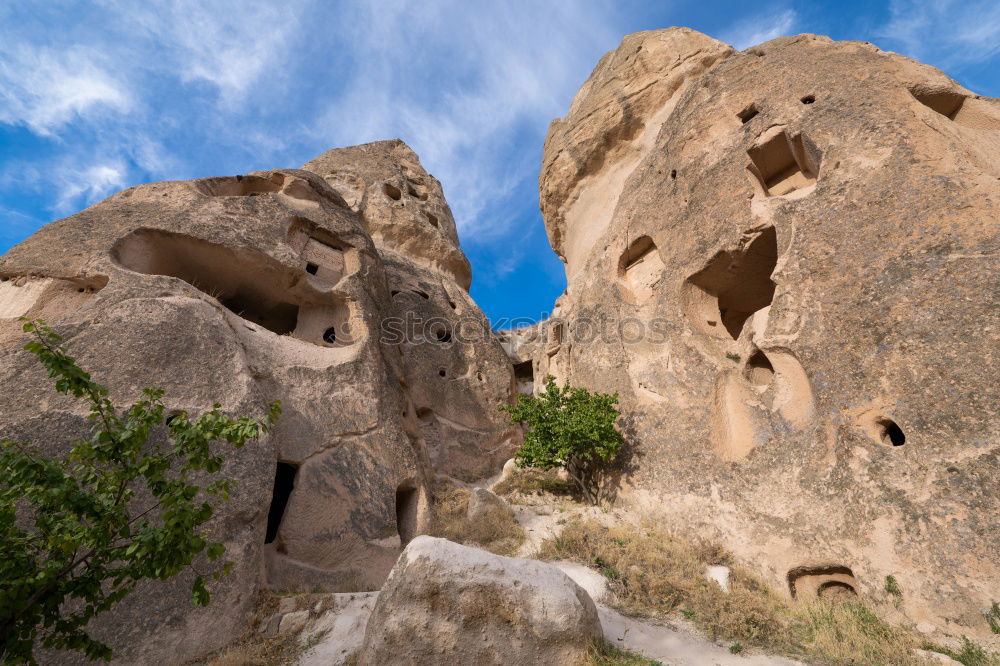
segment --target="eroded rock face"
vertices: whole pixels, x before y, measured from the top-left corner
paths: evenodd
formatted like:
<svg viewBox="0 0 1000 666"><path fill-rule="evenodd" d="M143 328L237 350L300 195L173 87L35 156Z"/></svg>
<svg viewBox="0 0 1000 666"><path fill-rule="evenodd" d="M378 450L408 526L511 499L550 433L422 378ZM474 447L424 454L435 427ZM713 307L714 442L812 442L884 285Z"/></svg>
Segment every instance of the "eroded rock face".
<svg viewBox="0 0 1000 666"><path fill-rule="evenodd" d="M652 147L660 127L691 83L714 64L732 53L731 47L690 29L674 28L668 30L641 32L626 36L618 49L605 55L574 99L566 117L552 122L546 139L540 178L541 206L552 247L566 263L568 275L573 275L609 224L626 180Z"/></svg>
<svg viewBox="0 0 1000 666"><path fill-rule="evenodd" d="M361 212L366 227L380 249L405 255L412 261L448 276L466 291L471 283L471 267L459 247L456 224L444 196L440 183L423 169L416 154L403 142L397 139L329 150L302 167L318 174L343 195L351 207Z"/></svg>
<svg viewBox="0 0 1000 666"><path fill-rule="evenodd" d="M378 590L405 544L424 529L430 516L428 483L438 473L474 478L496 458L497 469L516 443L497 417L497 406L512 399L512 367L491 335L468 343L386 335L386 321L399 316L406 298L413 297L454 326L457 319L486 320L455 280L409 259L403 246L384 252L372 238L364 216L316 174L303 170L272 170L243 176L143 185L126 190L74 216L49 225L0 259L0 438L40 443L50 455L63 452L74 435L87 432L86 412L54 391L34 357L24 351L19 316L41 317L65 336L67 348L109 389L117 405L129 404L148 385L165 388L168 409L198 414L218 403L234 414L263 414L269 401L282 400L284 415L266 440L227 455L223 474L235 481L235 493L210 524L237 566L218 586L209 609L192 609L188 576L142 588L100 621L97 631L116 648L116 657L126 663L180 661L221 646L241 632L256 591L261 584L284 590ZM465 429L454 437L421 428L421 409L448 419ZM401 142L384 142L395 149L372 157L382 169L396 154L413 155ZM415 211L395 214L394 229L427 222ZM441 213L452 249L460 255L450 214ZM425 295L401 296L393 285L404 284ZM472 441L460 455L449 452Z"/></svg>
<svg viewBox="0 0 1000 666"><path fill-rule="evenodd" d="M552 245L566 259L569 287L534 347L535 376L549 372L578 386L621 393L632 447L624 496L664 520L720 539L797 597L831 594L880 595L888 574L903 588L903 608L912 619L967 633L988 631L980 614L998 587L998 395L992 362L998 342L997 238L1000 102L965 91L939 71L866 44L808 36L778 39L737 54L704 37L676 29L632 35L603 60L575 99L568 118L552 123L540 186ZM621 114L589 113L659 77L666 80L693 61L707 65L690 73L667 104L636 105L634 124L653 137L635 166L619 155L622 142L593 139L620 134ZM673 48L650 63L661 72L612 67L648 50ZM573 201L611 201L613 216L573 217ZM598 178L581 163L604 164Z"/></svg>
<svg viewBox="0 0 1000 666"><path fill-rule="evenodd" d="M596 607L586 592L555 566L536 561L503 557L438 538L420 536L409 544L388 578L369 621L359 659L360 665L421 664L527 664L532 663L571 664L579 661L593 641L601 639L602 633Z"/></svg>
<svg viewBox="0 0 1000 666"><path fill-rule="evenodd" d="M519 446L520 434L497 407L510 400L513 383L511 364L491 330L489 322L467 293L470 277L468 262L458 246L454 220L438 181L424 170L415 154L398 139L331 150L304 166L320 174L358 210L383 259L390 291L392 320L383 327L388 339L400 339L409 404L406 422L410 432L425 441L432 466L437 472L470 482L494 474Z"/></svg>

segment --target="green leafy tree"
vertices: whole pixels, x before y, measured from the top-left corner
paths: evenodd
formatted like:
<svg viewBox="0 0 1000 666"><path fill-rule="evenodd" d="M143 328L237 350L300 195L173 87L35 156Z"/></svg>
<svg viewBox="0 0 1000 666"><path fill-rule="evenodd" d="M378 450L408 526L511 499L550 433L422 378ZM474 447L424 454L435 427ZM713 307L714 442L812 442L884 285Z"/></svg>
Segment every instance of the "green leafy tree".
<svg viewBox="0 0 1000 666"><path fill-rule="evenodd" d="M561 388L556 385L554 377L550 376L546 378L545 390L537 397L520 394L515 405L503 405L500 409L508 413L513 421L527 426L524 444L515 456L518 466L546 469L563 467L587 501L596 505L600 498L600 473L621 449L625 440L616 427L618 394L591 393L585 389L565 385Z"/></svg>
<svg viewBox="0 0 1000 666"><path fill-rule="evenodd" d="M168 419L166 437L150 437L153 429L164 424L163 390L145 389L140 400L120 413L109 400L107 388L92 380L61 345L62 338L42 322L28 322L23 329L33 337L24 348L35 355L55 381L56 390L87 403L93 431L89 439L76 441L66 456L50 458L24 444L4 441L0 447L0 658L6 663L34 663L35 647L83 651L90 659L111 659L111 649L86 633L87 622L118 603L143 579L167 579L190 567L199 553L214 561L224 555L224 544L209 541L201 527L212 516L215 504L229 495L231 482L217 476L224 460L212 443L223 440L238 448L267 432L280 415L280 403L273 403L264 419L233 418L221 412L219 406L195 419L182 412ZM195 606L209 603L204 574L196 571L192 591ZM232 563L212 565L215 580L228 571Z"/></svg>

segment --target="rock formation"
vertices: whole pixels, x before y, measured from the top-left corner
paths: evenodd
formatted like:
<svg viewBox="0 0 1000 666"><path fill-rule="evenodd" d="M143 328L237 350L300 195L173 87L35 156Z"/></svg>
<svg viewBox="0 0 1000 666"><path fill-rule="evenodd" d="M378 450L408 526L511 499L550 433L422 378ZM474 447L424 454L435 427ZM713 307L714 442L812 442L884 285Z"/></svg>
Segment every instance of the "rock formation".
<svg viewBox="0 0 1000 666"><path fill-rule="evenodd" d="M241 634L258 589L340 592L377 590L391 573L380 598L341 598L353 619L335 628L325 606L284 609L274 632L355 631L374 602L361 663L493 663L568 663L601 634L600 620L588 595L552 566L502 558L421 535L432 517L431 484L438 475L467 482L495 475L520 442L497 405L538 390L546 374L594 390L619 392L629 446L618 474L618 497L647 518L725 545L796 599L878 597L891 575L902 592L900 609L919 627L979 636L988 631L982 615L1000 588L998 421L994 357L998 348L997 209L1000 193L1000 101L976 96L932 68L866 44L809 36L778 39L742 52L689 29L631 34L601 61L546 140L540 184L542 209L552 246L566 264L569 286L547 322L496 337L468 293L472 274L440 185L401 140L330 150L298 169L136 186L46 227L0 259L0 440L24 440L56 455L89 430L81 406L56 393L35 358L22 350L21 316L46 319L118 404L129 404L148 386L162 387L171 410L199 414L218 402L230 413L262 414L270 401L281 400L285 415L266 439L227 456L224 474L235 482L234 495L208 524L236 566L217 586L209 609L190 606L190 575L142 586L92 627L124 663L169 663L204 655ZM483 490L469 506L473 516L511 509Z"/></svg>
<svg viewBox="0 0 1000 666"><path fill-rule="evenodd" d="M388 666L393 664L486 665L523 664L577 664L591 645L603 635L595 604L584 590L555 566L531 560L503 557L434 537L420 536L408 545L386 582L369 621L359 657L359 666Z"/></svg>
<svg viewBox="0 0 1000 666"><path fill-rule="evenodd" d="M235 481L235 492L209 525L226 544L235 570L218 585L210 609L192 609L188 577L145 586L100 620L97 633L111 642L120 660L160 663L205 653L240 634L257 589L263 584L277 589L378 590L406 542L426 528L430 515L429 484L436 474L477 479L500 467L518 444L496 406L511 399L513 379L510 363L466 290L471 276L439 185L401 141L389 141L326 153L312 164L330 183L308 170L280 169L239 176L136 186L44 228L0 259L0 438L39 443L49 455L66 450L72 437L88 431L81 406L57 395L34 358L22 350L21 316L44 318L65 337L67 347L121 405L135 400L144 386L163 387L169 409L197 414L218 403L232 413L261 414L269 401L281 399L285 413L267 440L227 456L224 474Z"/></svg>
<svg viewBox="0 0 1000 666"><path fill-rule="evenodd" d="M405 339L417 344L402 344L404 376L411 404L407 422L414 435L423 437L435 470L468 481L493 475L517 445L519 434L496 407L511 398L510 362L496 340L485 317L467 293L472 277L467 259L458 247L457 229L439 182L423 170L415 153L401 141L394 140L328 151L303 167L320 175L350 202L378 247L386 272L392 303L386 333L391 342L405 329Z"/></svg>
<svg viewBox="0 0 1000 666"><path fill-rule="evenodd" d="M540 180L542 210L553 247L565 261L569 284L551 319L535 329L507 334L505 343L537 379L549 373L589 389L620 392L632 447L621 497L672 527L720 539L792 595L881 594L887 576L894 575L903 591L903 610L913 620L965 633L989 633L981 615L1000 588L998 513L998 398L994 359L998 347L997 208L1000 203L1000 101L976 96L935 69L866 44L806 35L775 40L740 53L688 29L633 34L601 61L563 119L553 121L546 143Z"/></svg>

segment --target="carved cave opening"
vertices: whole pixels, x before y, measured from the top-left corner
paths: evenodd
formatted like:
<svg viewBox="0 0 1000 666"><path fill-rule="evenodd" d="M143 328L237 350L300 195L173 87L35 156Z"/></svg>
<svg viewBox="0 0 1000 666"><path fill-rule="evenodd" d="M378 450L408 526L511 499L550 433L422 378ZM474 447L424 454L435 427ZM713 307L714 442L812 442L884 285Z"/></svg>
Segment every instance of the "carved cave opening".
<svg viewBox="0 0 1000 666"><path fill-rule="evenodd" d="M299 279L294 271L261 252L247 248L232 248L182 234L147 229L134 232L118 243L113 252L116 262L125 268L139 273L177 278L215 299L234 314L279 335L295 334L298 339L322 346L333 344L325 335L337 327L336 344L340 346L350 344L349 307L340 301L320 305L296 288ZM321 276L326 269L321 262L313 260ZM342 253L328 246L322 246L339 257Z"/></svg>
<svg viewBox="0 0 1000 666"><path fill-rule="evenodd" d="M533 361L530 359L513 365L517 389L517 392L521 394L532 395L534 387L534 378Z"/></svg>
<svg viewBox="0 0 1000 666"><path fill-rule="evenodd" d="M889 419L882 419L877 422L880 430L880 438L883 443L895 447L903 446L906 441L905 435L901 428L893 421Z"/></svg>
<svg viewBox="0 0 1000 666"><path fill-rule="evenodd" d="M750 357L747 361L744 371L744 375L749 383L753 386L759 388L767 387L773 381L775 372L773 366L768 358L759 348Z"/></svg>
<svg viewBox="0 0 1000 666"><path fill-rule="evenodd" d="M346 274L344 250L314 238L308 238L302 252L302 257L306 262L306 272L330 283L336 283Z"/></svg>
<svg viewBox="0 0 1000 666"><path fill-rule="evenodd" d="M748 170L756 179L765 196L782 196L814 184L818 175L819 165L813 154L806 147L805 140L801 134L792 137L782 130L747 151L751 161Z"/></svg>
<svg viewBox="0 0 1000 666"><path fill-rule="evenodd" d="M759 113L755 103L751 103L738 112L737 116L740 120L742 124L745 124L758 115Z"/></svg>
<svg viewBox="0 0 1000 666"><path fill-rule="evenodd" d="M397 489L395 495L395 509L397 529L400 539L401 545L405 546L415 536L419 501L419 495L418 491L411 482L403 482Z"/></svg>
<svg viewBox="0 0 1000 666"><path fill-rule="evenodd" d="M810 600L814 598L818 598L836 602L852 599L857 596L857 581L851 569L846 566L834 564L826 565L797 567L788 572L787 577L790 593L793 598Z"/></svg>
<svg viewBox="0 0 1000 666"><path fill-rule="evenodd" d="M393 200L398 201L402 198L402 193L399 188L398 188L393 185L386 183L383 188L386 195Z"/></svg>
<svg viewBox="0 0 1000 666"><path fill-rule="evenodd" d="M984 141L981 147L987 150L998 146L995 132L1000 132L1000 111L987 100L970 97L955 91L919 86L910 88L911 95L922 104L959 125L976 131Z"/></svg>
<svg viewBox="0 0 1000 666"><path fill-rule="evenodd" d="M279 192L285 179L281 174L274 174L269 178L255 175L209 178L196 181L195 188L201 193L207 196L222 196L226 197L245 196L253 196Z"/></svg>
<svg viewBox="0 0 1000 666"><path fill-rule="evenodd" d="M959 113L966 100L966 96L959 93L947 90L939 90L920 88L914 88L909 90L917 101L938 113L950 119L954 120Z"/></svg>
<svg viewBox="0 0 1000 666"><path fill-rule="evenodd" d="M297 466L289 463L278 461L276 465L276 469L271 502L268 514L267 526L264 543L268 544L274 542L277 536L280 525L295 484L295 478L298 470Z"/></svg>
<svg viewBox="0 0 1000 666"><path fill-rule="evenodd" d="M640 305L651 298L664 268L664 264L652 239L647 236L642 236L631 243L619 259L618 275L624 286L627 300Z"/></svg>
<svg viewBox="0 0 1000 666"><path fill-rule="evenodd" d="M716 337L724 337L723 328L733 340L738 339L747 320L756 312L771 305L776 286L771 277L778 259L776 231L773 227L768 227L740 252L723 251L716 255L705 268L689 278L686 285L685 306L688 316L699 329Z"/></svg>

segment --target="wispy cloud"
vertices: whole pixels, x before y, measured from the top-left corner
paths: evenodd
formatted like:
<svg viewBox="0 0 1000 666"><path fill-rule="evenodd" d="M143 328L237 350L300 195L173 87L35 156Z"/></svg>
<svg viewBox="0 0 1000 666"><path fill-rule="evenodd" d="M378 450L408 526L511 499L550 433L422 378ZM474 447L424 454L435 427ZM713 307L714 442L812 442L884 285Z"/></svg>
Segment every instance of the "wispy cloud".
<svg viewBox="0 0 1000 666"><path fill-rule="evenodd" d="M215 87L225 102L231 104L241 101L252 87L265 75L270 79L268 87L273 88L275 80L287 77L286 61L288 40L300 29L300 16L312 3L308 0L288 0L278 3L261 0L244 0L235 12L225 4L193 0L176 0L168 4L138 5L130 0L105 0L101 3L139 36L129 48L156 56L156 61L135 64L148 68L166 69L185 82L203 81Z"/></svg>
<svg viewBox="0 0 1000 666"><path fill-rule="evenodd" d="M58 185L58 194L52 210L59 213L71 212L82 198L84 205L89 205L104 198L126 186L126 169L123 164L112 162L80 167L78 164L66 164L52 173Z"/></svg>
<svg viewBox="0 0 1000 666"><path fill-rule="evenodd" d="M73 47L63 50L35 46L22 42L1 42L0 50L0 122L11 124L23 124L40 135L49 135L65 124L91 113L126 112L132 105L132 96L125 84L110 74L102 56L94 50L86 47Z"/></svg>
<svg viewBox="0 0 1000 666"><path fill-rule="evenodd" d="M483 239L512 229L490 224L513 190L536 176L547 122L564 114L574 92L603 51L616 45L621 36L614 30L608 9L597 3L541 3L530 0L515 0L505 3L502 11L484 12L479 4L457 1L430 3L391 2L360 7L347 19L355 25L343 46L352 53L352 70L341 86L342 96L329 100L327 111L317 125L317 135L333 146L401 136L418 152L424 165L445 184L447 195L465 238ZM526 154L524 144L536 148Z"/></svg>
<svg viewBox="0 0 1000 666"><path fill-rule="evenodd" d="M47 208L60 214L74 211L125 185L148 180L191 177L191 168L206 170L205 158L214 153L233 154L234 144L254 153L253 136L269 144L262 157L284 145L277 142L272 128L235 120L281 98L294 73L287 66L292 35L301 28L299 16L314 0L289 0L278 5L264 0L244 0L237 11L226 11L221 3L181 0L167 4L138 4L125 0L96 0L92 2L65 2L23 11L11 6L0 8L0 124L19 125L63 148L55 154L35 154L28 164L4 164L21 172L34 171L38 179L20 186L57 194ZM208 133L217 145L200 144L200 159L182 153Z"/></svg>
<svg viewBox="0 0 1000 666"><path fill-rule="evenodd" d="M888 45L911 57L932 61L940 67L953 67L984 62L1000 54L1000 4L993 0L893 0L890 5L890 20L875 32L880 37L890 41Z"/></svg>
<svg viewBox="0 0 1000 666"><path fill-rule="evenodd" d="M787 9L758 17L756 16L738 22L722 32L719 38L740 50L783 36L792 34L797 22L797 13L791 9Z"/></svg>
<svg viewBox="0 0 1000 666"><path fill-rule="evenodd" d="M42 221L21 211L0 205L0 247L10 246L23 240L38 228Z"/></svg>

